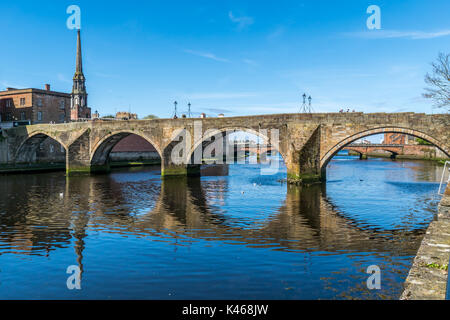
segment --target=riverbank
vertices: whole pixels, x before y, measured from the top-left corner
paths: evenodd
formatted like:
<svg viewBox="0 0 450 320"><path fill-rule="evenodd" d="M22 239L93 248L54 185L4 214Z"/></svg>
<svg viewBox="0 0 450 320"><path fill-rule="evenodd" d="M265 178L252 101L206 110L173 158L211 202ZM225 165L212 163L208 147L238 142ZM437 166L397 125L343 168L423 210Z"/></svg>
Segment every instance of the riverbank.
<svg viewBox="0 0 450 320"><path fill-rule="evenodd" d="M28 173L48 172L57 171L65 171L65 163L35 163L33 164L27 164L5 165L0 165L0 174ZM161 164L160 160L144 160L140 161L115 161L110 163L110 168L128 167L132 167L152 165L157 165Z"/></svg>
<svg viewBox="0 0 450 320"><path fill-rule="evenodd" d="M450 186L447 186L446 191L438 207L438 212L437 219L431 223L426 232L404 285L404 291L400 298L402 300L445 300L448 280L448 266L450 258Z"/></svg>

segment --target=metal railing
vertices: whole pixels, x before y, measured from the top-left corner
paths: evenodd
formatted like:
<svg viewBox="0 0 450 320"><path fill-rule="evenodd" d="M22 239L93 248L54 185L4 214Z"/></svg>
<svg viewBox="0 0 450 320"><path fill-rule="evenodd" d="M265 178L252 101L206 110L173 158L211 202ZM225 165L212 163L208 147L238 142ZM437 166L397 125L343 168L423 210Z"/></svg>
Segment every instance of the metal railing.
<svg viewBox="0 0 450 320"><path fill-rule="evenodd" d="M442 186L444 183L445 176L447 165L448 167L449 173L446 184L447 183L448 185L450 182L450 161L446 161L444 165L444 166L440 183L438 193L440 195L442 195L441 190Z"/></svg>

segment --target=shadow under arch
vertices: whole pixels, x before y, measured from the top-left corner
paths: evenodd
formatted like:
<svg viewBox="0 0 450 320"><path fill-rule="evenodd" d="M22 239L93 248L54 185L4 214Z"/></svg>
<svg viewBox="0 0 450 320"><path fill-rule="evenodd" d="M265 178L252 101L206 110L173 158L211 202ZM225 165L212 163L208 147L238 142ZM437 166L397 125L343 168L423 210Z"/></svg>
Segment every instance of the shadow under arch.
<svg viewBox="0 0 450 320"><path fill-rule="evenodd" d="M101 167L109 164L109 156L112 150L116 144L124 138L131 135L135 135L140 137L147 141L151 145L155 148L160 158L163 156L159 147L154 141L144 134L140 132L124 130L119 131L111 132L96 143L91 154L90 162L91 166L96 167Z"/></svg>
<svg viewBox="0 0 450 320"><path fill-rule="evenodd" d="M14 157L14 161L16 164L25 163L29 164L38 160L37 152L44 142L50 143L55 142L64 148L64 164L65 162L65 156L67 153L68 148L63 142L56 137L51 136L47 133L41 132L34 132L25 139L20 145L17 149Z"/></svg>
<svg viewBox="0 0 450 320"><path fill-rule="evenodd" d="M321 172L325 172L326 168L328 164L331 160L338 152L349 144L359 139L369 136L377 134L392 133L399 133L414 136L425 140L429 142L438 148L443 152L450 158L450 150L446 149L445 144L432 137L425 133L413 129L398 127L380 127L367 130L354 134L344 139L335 145L327 151L320 161Z"/></svg>

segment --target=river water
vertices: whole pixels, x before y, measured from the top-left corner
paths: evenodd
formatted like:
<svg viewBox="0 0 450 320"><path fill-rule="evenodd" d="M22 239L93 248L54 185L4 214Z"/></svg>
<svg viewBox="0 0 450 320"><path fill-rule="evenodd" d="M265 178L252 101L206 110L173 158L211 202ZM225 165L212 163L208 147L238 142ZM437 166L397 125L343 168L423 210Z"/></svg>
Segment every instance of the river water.
<svg viewBox="0 0 450 320"><path fill-rule="evenodd" d="M434 219L439 198L436 194L441 167L431 162L379 159L359 160L353 157L342 156L330 161L326 184L305 188L289 186L283 181L287 173L282 161L280 171L274 175L261 175L258 164L230 164L228 176L206 176L199 178L161 180L158 167L115 169L111 174L67 179L63 172L0 176L0 299L397 299L402 291L402 285L428 224ZM369 290L365 282L369 276L366 271L371 264L381 269L381 290ZM67 283L69 265L81 270L81 289L68 290Z"/></svg>

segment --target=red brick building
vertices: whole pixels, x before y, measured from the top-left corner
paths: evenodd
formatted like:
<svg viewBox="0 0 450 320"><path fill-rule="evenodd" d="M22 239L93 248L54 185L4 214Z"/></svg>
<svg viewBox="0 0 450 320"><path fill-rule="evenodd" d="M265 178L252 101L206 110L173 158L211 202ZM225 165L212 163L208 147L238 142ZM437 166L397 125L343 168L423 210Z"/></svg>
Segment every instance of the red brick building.
<svg viewBox="0 0 450 320"><path fill-rule="evenodd" d="M387 133L385 134L384 135L384 139L383 143L386 144L390 144L415 145L417 144L416 137L408 135L397 133Z"/></svg>
<svg viewBox="0 0 450 320"><path fill-rule="evenodd" d="M5 91L0 91L0 122L6 122L20 120L30 120L31 124L46 123L62 123L70 121L70 112L71 94L59 92L49 90L51 85L45 84L45 90L32 88L24 89L7 88Z"/></svg>
<svg viewBox="0 0 450 320"><path fill-rule="evenodd" d="M385 134L384 135L384 144L405 144L406 142L406 135L397 133L387 133Z"/></svg>

